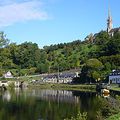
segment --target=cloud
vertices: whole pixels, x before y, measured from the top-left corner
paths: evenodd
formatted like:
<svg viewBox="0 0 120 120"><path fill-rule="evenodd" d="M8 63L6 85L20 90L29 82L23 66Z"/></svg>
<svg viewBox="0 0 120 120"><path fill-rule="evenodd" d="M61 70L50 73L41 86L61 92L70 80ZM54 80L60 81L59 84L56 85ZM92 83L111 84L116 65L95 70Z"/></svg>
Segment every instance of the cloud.
<svg viewBox="0 0 120 120"><path fill-rule="evenodd" d="M46 12L42 10L41 11L42 5L42 3L36 0L26 1L25 0L23 1L16 2L15 1L16 0L12 0L14 1L13 3L11 0L5 0L1 6L0 4L0 27L5 26L11 25L15 23L22 22L30 20L44 20L48 18L48 16Z"/></svg>

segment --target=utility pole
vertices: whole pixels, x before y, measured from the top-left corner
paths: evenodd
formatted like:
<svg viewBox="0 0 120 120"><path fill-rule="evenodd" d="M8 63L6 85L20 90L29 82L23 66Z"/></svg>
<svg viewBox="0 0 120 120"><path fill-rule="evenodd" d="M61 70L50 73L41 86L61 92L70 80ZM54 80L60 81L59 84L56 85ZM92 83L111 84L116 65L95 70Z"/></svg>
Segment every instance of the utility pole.
<svg viewBox="0 0 120 120"><path fill-rule="evenodd" d="M57 79L57 83L59 83L59 63L58 65L58 74Z"/></svg>

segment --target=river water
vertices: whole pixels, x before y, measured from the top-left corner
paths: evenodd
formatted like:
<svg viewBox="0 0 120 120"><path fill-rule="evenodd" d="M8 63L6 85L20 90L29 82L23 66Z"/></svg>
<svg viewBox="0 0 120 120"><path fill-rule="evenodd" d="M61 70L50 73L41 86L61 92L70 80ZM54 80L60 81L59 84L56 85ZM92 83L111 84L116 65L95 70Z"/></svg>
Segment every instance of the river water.
<svg viewBox="0 0 120 120"><path fill-rule="evenodd" d="M68 118L75 117L78 113L79 112L84 113L82 112L87 112L88 116L88 120L96 120L96 115L100 109L101 106L100 101L100 96L93 92L87 92L73 91L59 90L55 90L35 89L16 89L14 90L1 92L0 99L0 120L65 120L63 119ZM103 100L105 99L107 98L103 98Z"/></svg>

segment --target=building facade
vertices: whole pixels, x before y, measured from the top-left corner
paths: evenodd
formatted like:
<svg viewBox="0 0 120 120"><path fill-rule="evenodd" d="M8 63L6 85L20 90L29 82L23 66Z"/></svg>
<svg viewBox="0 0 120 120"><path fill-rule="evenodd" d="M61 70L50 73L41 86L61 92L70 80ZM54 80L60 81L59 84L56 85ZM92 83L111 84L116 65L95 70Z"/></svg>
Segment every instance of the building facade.
<svg viewBox="0 0 120 120"><path fill-rule="evenodd" d="M110 73L109 78L109 83L112 84L120 84L120 70L114 70Z"/></svg>

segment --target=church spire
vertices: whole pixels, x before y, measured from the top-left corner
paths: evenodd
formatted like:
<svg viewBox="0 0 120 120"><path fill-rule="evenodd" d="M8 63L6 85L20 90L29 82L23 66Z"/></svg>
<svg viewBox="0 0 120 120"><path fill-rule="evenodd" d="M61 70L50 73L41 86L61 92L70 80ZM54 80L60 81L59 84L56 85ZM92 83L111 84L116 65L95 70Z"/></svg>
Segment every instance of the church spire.
<svg viewBox="0 0 120 120"><path fill-rule="evenodd" d="M111 31L113 26L112 21L112 17L110 13L110 8L108 9L108 13L107 26L107 32L109 33Z"/></svg>

